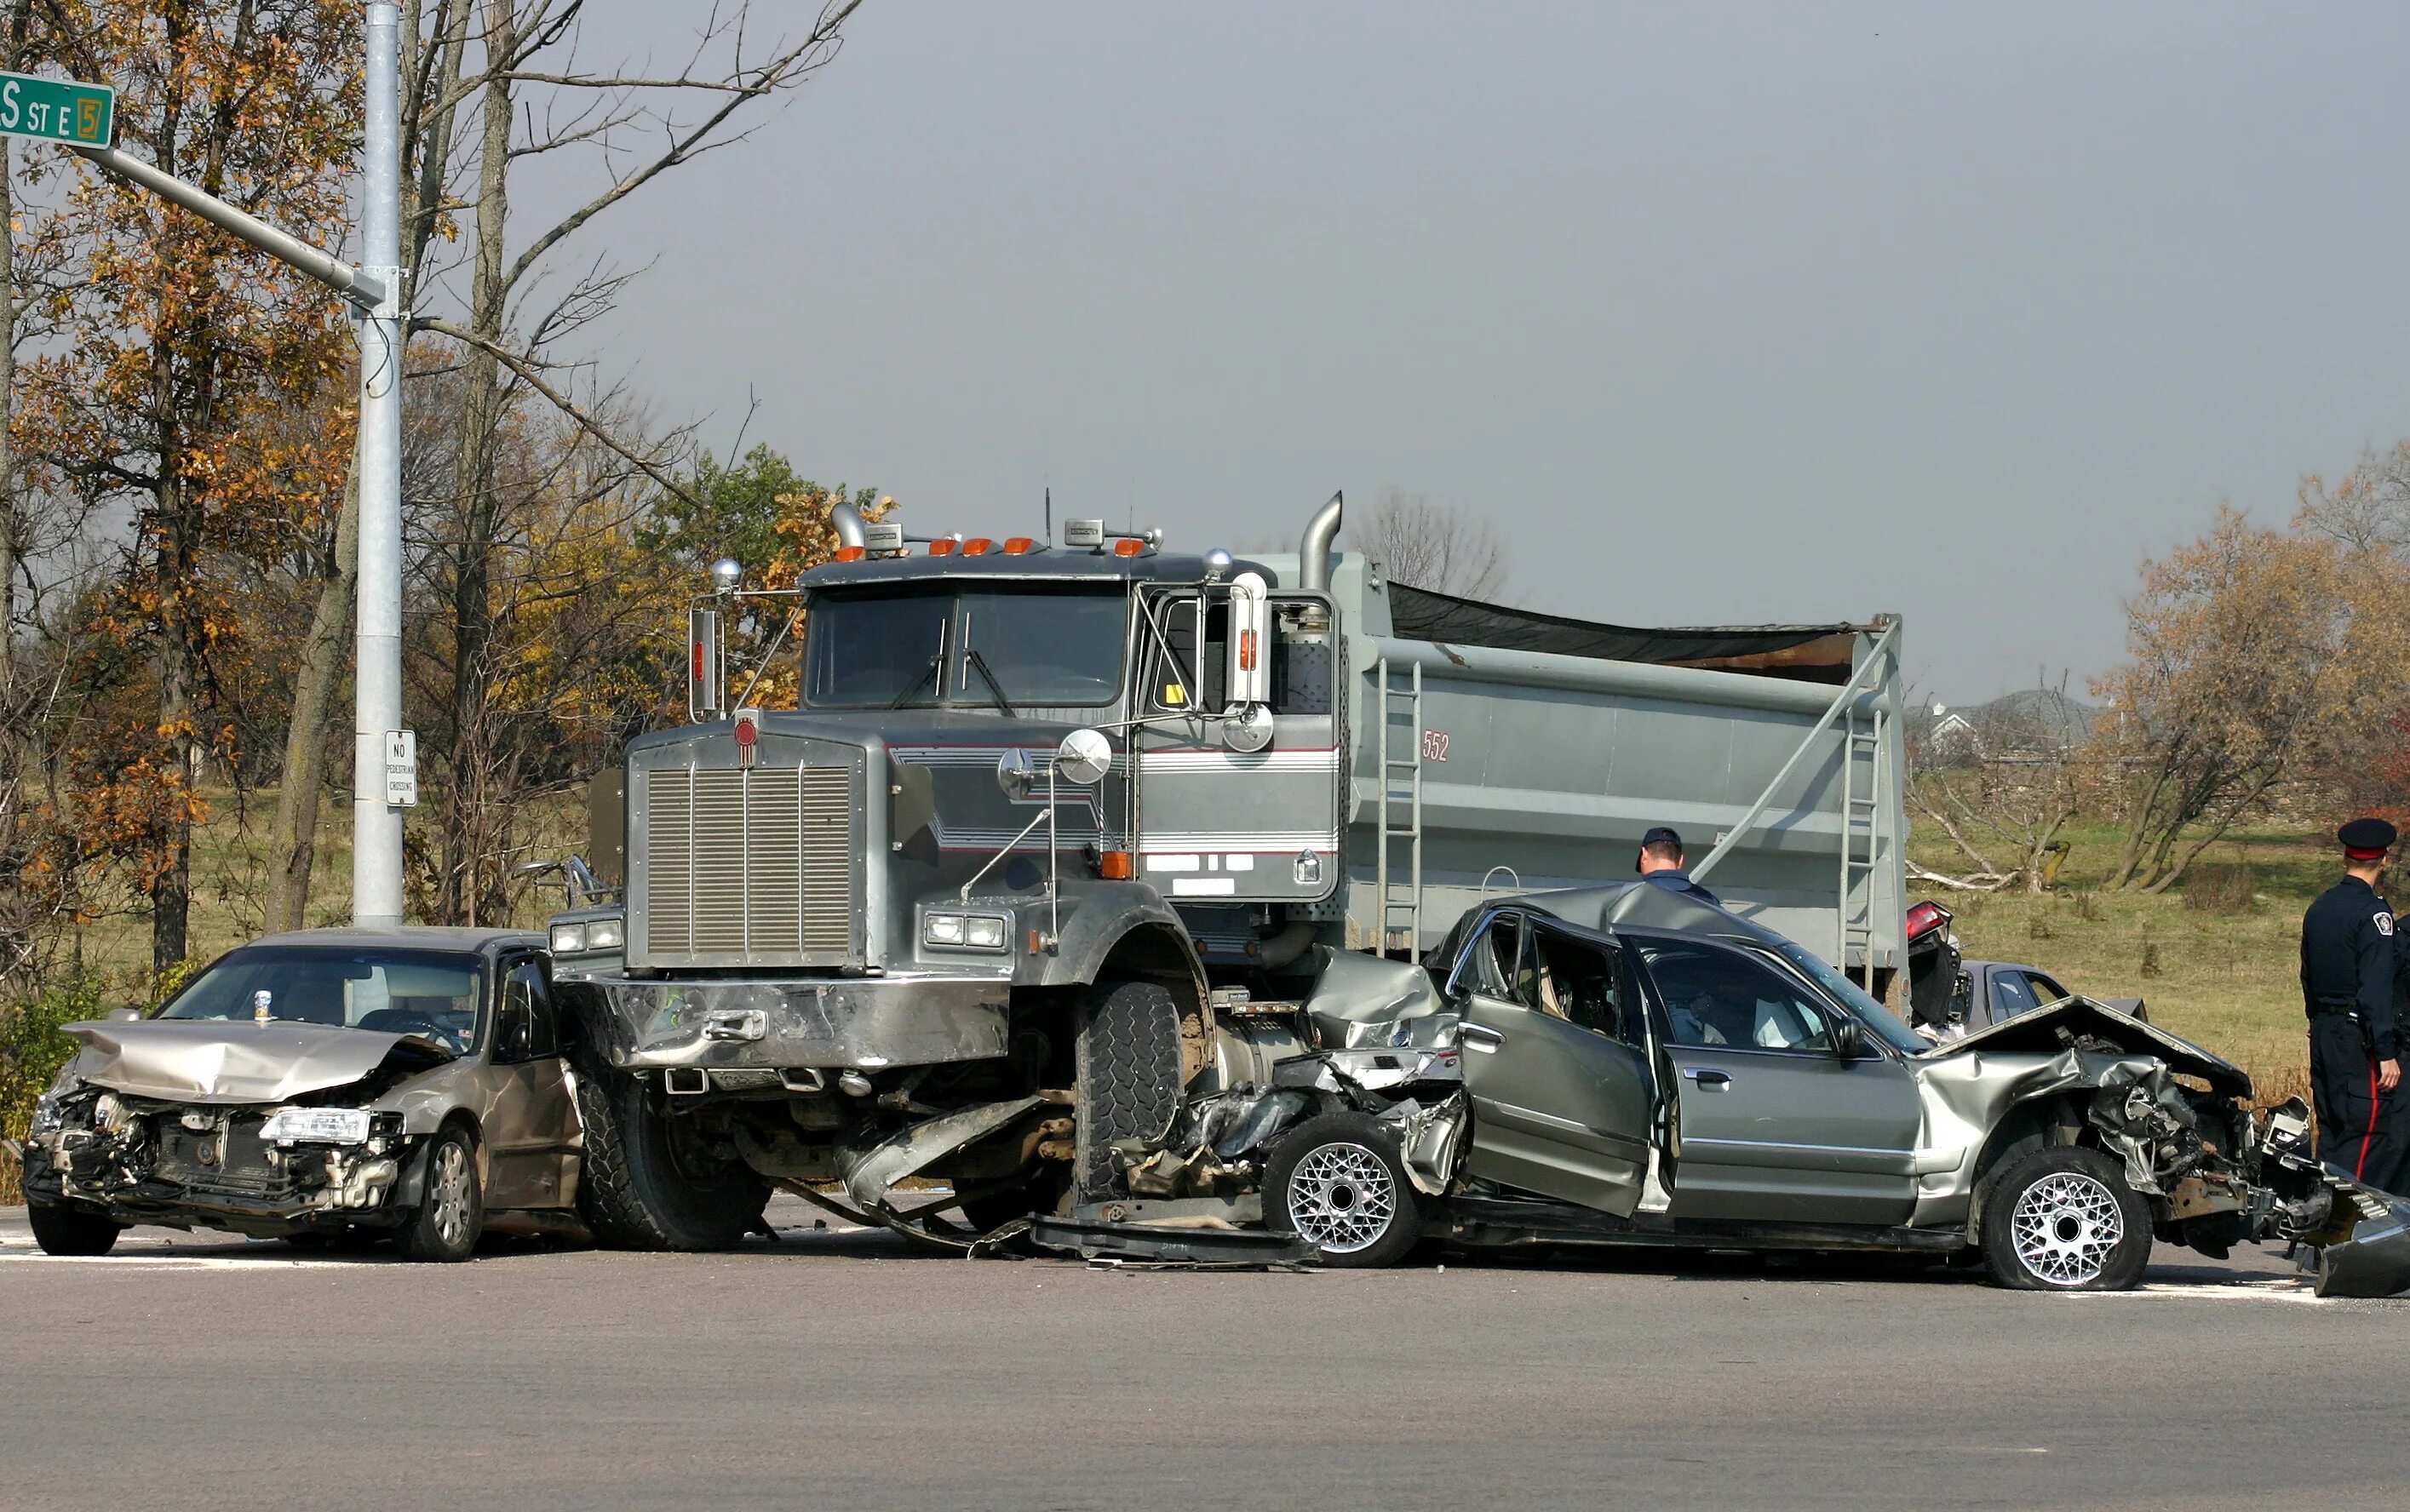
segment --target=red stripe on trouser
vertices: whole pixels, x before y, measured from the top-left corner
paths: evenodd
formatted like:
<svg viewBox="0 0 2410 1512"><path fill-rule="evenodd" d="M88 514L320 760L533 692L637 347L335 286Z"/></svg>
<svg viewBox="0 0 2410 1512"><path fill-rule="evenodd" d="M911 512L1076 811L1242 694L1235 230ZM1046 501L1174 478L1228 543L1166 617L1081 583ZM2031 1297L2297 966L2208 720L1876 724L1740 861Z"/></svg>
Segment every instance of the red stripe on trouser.
<svg viewBox="0 0 2410 1512"><path fill-rule="evenodd" d="M2379 1098L2379 1075L2376 1064L2372 1055L2369 1073L2371 1083L2372 1111L2359 1155L2355 1166L2355 1180L2361 1180L2368 1152L2375 1133L2380 1108Z"/></svg>

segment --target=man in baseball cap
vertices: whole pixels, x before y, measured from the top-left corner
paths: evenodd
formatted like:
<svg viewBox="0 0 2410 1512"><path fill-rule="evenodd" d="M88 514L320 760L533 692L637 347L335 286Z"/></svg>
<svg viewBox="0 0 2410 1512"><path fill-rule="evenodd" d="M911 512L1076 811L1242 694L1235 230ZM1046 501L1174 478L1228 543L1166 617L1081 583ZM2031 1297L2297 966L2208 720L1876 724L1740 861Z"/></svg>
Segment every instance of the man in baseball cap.
<svg viewBox="0 0 2410 1512"><path fill-rule="evenodd" d="M2318 1159L2355 1179L2387 1188L2400 1179L2401 1132L2393 1106L2401 1078L2395 999L2398 967L2394 912L2376 889L2398 830L2381 818L2362 817L2343 825L2336 834L2345 861L2344 877L2313 901L2303 919L2301 945L2301 977L2310 1029L2312 1077L2318 1122Z"/></svg>
<svg viewBox="0 0 2410 1512"><path fill-rule="evenodd" d="M1681 836L1671 828L1662 826L1649 828L1643 837L1634 870L1648 883L1713 905L1720 906L1719 898L1689 878Z"/></svg>

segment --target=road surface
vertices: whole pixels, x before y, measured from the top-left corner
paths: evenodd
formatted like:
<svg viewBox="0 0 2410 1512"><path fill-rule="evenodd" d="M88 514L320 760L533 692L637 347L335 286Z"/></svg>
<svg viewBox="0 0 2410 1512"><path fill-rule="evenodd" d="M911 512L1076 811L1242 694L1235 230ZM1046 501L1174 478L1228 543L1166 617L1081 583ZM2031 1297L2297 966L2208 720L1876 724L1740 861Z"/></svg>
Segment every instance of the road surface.
<svg viewBox="0 0 2410 1512"><path fill-rule="evenodd" d="M2410 1302L2316 1302L2264 1250L2219 1265L2170 1250L2138 1294L2074 1297L2008 1293L1942 1270L1909 1276L1887 1265L1593 1256L1472 1259L1387 1273L1198 1274L922 1256L882 1233L814 1228L810 1210L780 1202L782 1242L714 1257L609 1254L518 1240L454 1268L140 1229L106 1260L51 1260L32 1249L21 1209L0 1212L0 1504L8 1506L791 1506L999 1508L1650 1507L2403 1508L2410 1492Z"/></svg>

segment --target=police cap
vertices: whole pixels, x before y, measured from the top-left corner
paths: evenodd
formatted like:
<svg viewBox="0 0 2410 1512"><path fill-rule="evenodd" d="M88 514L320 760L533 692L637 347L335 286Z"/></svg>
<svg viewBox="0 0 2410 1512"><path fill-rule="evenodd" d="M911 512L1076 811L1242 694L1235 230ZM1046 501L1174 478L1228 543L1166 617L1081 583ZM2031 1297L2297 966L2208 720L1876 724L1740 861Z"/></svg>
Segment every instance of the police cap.
<svg viewBox="0 0 2410 1512"><path fill-rule="evenodd" d="M2337 838L2350 859L2362 861L2381 859L2398 838L2398 831L2392 824L2377 817L2361 817L2344 824L2337 832Z"/></svg>

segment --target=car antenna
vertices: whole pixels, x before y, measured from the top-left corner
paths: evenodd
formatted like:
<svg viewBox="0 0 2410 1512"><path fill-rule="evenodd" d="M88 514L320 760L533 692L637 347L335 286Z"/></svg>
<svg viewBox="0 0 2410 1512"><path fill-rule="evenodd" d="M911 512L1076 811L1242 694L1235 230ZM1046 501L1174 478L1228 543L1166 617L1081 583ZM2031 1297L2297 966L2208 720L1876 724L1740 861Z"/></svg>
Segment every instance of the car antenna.
<svg viewBox="0 0 2410 1512"><path fill-rule="evenodd" d="M1052 511L1051 505L1051 484L1044 489L1044 515L1045 526L1043 539L1051 545L1053 541Z"/></svg>

